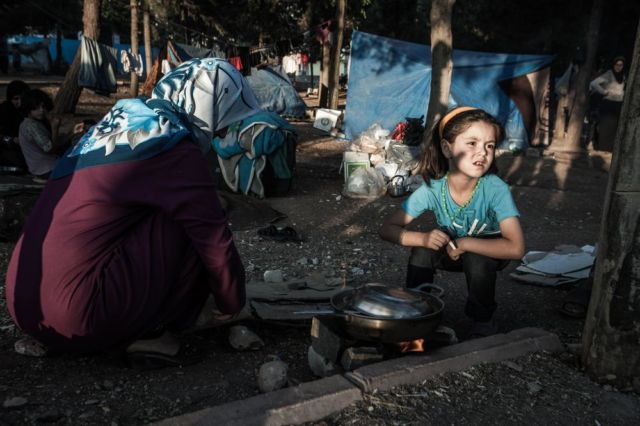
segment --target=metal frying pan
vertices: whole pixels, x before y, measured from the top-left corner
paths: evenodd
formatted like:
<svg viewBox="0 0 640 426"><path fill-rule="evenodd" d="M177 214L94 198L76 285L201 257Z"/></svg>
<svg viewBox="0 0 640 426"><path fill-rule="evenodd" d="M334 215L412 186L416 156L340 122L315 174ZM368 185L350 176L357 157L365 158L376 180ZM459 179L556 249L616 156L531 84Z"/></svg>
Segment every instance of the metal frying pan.
<svg viewBox="0 0 640 426"><path fill-rule="evenodd" d="M353 310L352 302L360 300L360 304L355 307L370 307L361 300L369 300L362 297L363 292L368 292L361 287L353 289L348 289L334 295L331 299L331 304L335 311L332 316L336 319L337 325L343 329L345 333L356 339L376 342L391 343L418 339L424 337L434 331L440 323L445 304L438 296L412 289L398 289L408 293L391 292L395 296L400 297L409 296L417 298L421 301L409 310L404 310L403 315L422 306L427 306L428 312L415 316L405 316L400 318L388 317L382 317ZM375 309L379 309L381 305L377 305ZM380 291L380 287L373 290ZM382 284L376 284L376 288Z"/></svg>

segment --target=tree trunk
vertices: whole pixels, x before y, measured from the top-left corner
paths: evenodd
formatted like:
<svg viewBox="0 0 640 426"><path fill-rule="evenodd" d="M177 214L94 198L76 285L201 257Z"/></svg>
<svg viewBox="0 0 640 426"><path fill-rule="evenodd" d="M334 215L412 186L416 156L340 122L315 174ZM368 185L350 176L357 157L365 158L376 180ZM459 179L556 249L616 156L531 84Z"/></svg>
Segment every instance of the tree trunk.
<svg viewBox="0 0 640 426"><path fill-rule="evenodd" d="M147 77L153 65L152 60L151 34L150 21L150 16L149 11L150 5L148 4L148 0L146 0L144 7L143 16L143 35L144 39L145 59L145 66L146 73Z"/></svg>
<svg viewBox="0 0 640 426"><path fill-rule="evenodd" d="M131 16L131 53L133 58L137 59L139 51L138 46L138 0L130 0ZM132 66L130 77L130 96L135 98L138 94L138 76Z"/></svg>
<svg viewBox="0 0 640 426"><path fill-rule="evenodd" d="M338 0L336 6L336 15L337 25L334 34L333 42L331 46L331 65L328 85L329 91L329 108L336 109L338 108L339 100L339 89L340 61L340 57L343 40L344 30L344 25L346 5L346 0Z"/></svg>
<svg viewBox="0 0 640 426"><path fill-rule="evenodd" d="M577 74L575 84L570 87L566 97L566 102L569 109L567 132L559 135L554 134L554 141L550 147L552 151L558 151L579 154L584 150L581 141L584 119L588 106L589 85L596 56L599 29L602 16L603 4L603 0L593 0L589 22L586 43L586 57ZM556 121L561 116L557 114Z"/></svg>
<svg viewBox="0 0 640 426"><path fill-rule="evenodd" d="M451 17L455 0L433 0L430 13L431 29L431 35L432 73L426 123L422 144L426 146L431 140L431 129L447 111L450 92L453 65L452 58L452 40Z"/></svg>
<svg viewBox="0 0 640 426"><path fill-rule="evenodd" d="M637 345L640 340L640 170L637 166L640 162L640 146L638 142L640 133L640 24L636 37L633 59L627 80L624 100L615 141L607 194L605 202L592 294L583 332L583 364L592 377L599 381L607 381L614 384L620 389L634 388L640 393L640 352Z"/></svg>
<svg viewBox="0 0 640 426"><path fill-rule="evenodd" d="M73 61L65 76L63 83L56 96L54 103L53 114L74 113L78 101L81 94L82 88L78 86L78 79L81 57L81 50L79 47ZM84 0L83 5L83 36L96 40L99 40L99 16L101 5L101 0Z"/></svg>
<svg viewBox="0 0 640 426"><path fill-rule="evenodd" d="M322 59L320 75L319 92L319 108L328 108L328 102L329 74L330 62L330 45L328 41L322 45Z"/></svg>

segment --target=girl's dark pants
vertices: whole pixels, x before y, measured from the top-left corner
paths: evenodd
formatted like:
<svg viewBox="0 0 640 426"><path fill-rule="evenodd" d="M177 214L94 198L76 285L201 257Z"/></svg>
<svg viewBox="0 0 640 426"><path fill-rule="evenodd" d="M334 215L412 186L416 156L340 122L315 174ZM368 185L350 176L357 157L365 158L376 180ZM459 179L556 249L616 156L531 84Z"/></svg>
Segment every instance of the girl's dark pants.
<svg viewBox="0 0 640 426"><path fill-rule="evenodd" d="M414 247L411 251L407 273L406 284L407 288L414 288L424 283L433 283L435 269L457 272L464 272L469 293L465 309L465 314L476 321L485 322L491 320L493 314L496 309L495 294L496 273L506 267L510 261L496 259L474 253L463 253L458 260L454 261L448 256L445 247L437 251L421 247Z"/></svg>

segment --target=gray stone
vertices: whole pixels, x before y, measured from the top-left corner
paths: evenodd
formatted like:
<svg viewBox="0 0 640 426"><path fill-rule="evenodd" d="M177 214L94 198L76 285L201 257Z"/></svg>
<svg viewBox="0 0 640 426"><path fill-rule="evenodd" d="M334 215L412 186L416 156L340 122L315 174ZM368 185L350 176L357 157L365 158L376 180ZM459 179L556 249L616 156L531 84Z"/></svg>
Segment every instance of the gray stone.
<svg viewBox="0 0 640 426"><path fill-rule="evenodd" d="M264 272L264 274L263 278L265 282L281 283L284 282L283 272L280 270L268 270Z"/></svg>
<svg viewBox="0 0 640 426"><path fill-rule="evenodd" d="M372 363L378 362L383 360L383 356L375 347L352 347L345 350L342 355L340 361L342 366L346 371L350 371Z"/></svg>
<svg viewBox="0 0 640 426"><path fill-rule="evenodd" d="M523 371L523 367L516 363L512 361L504 361L503 364L509 368L518 372L522 372Z"/></svg>
<svg viewBox="0 0 640 426"><path fill-rule="evenodd" d="M228 341L232 347L237 350L258 350L264 346L264 343L260 337L246 327L237 325L230 328Z"/></svg>
<svg viewBox="0 0 640 426"><path fill-rule="evenodd" d="M287 364L279 360L274 360L266 363L261 366L258 373L258 386L261 392L265 393L268 392L283 388L287 383L287 378L288 368Z"/></svg>
<svg viewBox="0 0 640 426"><path fill-rule="evenodd" d="M329 318L313 317L311 328L311 336L312 346L317 354L325 358L334 363L338 363L341 354L345 347L349 345L349 341L337 334L331 327L331 321Z"/></svg>
<svg viewBox="0 0 640 426"><path fill-rule="evenodd" d="M540 392L542 389L542 387L539 383L535 382L528 382L527 385L527 389L529 393L534 394Z"/></svg>
<svg viewBox="0 0 640 426"><path fill-rule="evenodd" d="M452 328L440 325L439 325L433 333L429 337L427 340L427 346L431 342L438 345L450 345L458 343L458 339L456 333Z"/></svg>
<svg viewBox="0 0 640 426"><path fill-rule="evenodd" d="M28 402L27 398L21 397L11 397L13 398L6 399L3 403L3 407L6 408L18 408L23 406L27 404Z"/></svg>
<svg viewBox="0 0 640 426"><path fill-rule="evenodd" d="M47 353L47 348L42 344L34 339L30 337L25 337L20 339L14 343L14 350L19 354L27 356L36 357L44 357Z"/></svg>
<svg viewBox="0 0 640 426"><path fill-rule="evenodd" d="M308 353L308 363L310 368L314 375L321 377L326 377L337 373L337 368L334 362L320 355L314 350L313 346L309 346Z"/></svg>

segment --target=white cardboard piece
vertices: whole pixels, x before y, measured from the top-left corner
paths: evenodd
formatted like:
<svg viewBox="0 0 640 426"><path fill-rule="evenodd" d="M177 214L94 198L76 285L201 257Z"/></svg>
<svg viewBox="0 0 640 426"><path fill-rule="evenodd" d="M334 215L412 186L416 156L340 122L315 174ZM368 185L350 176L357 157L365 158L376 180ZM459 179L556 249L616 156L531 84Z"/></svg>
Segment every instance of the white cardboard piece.
<svg viewBox="0 0 640 426"><path fill-rule="evenodd" d="M327 132L330 132L332 128L335 128L342 113L340 110L327 109L321 108L316 111L315 119L313 127Z"/></svg>

